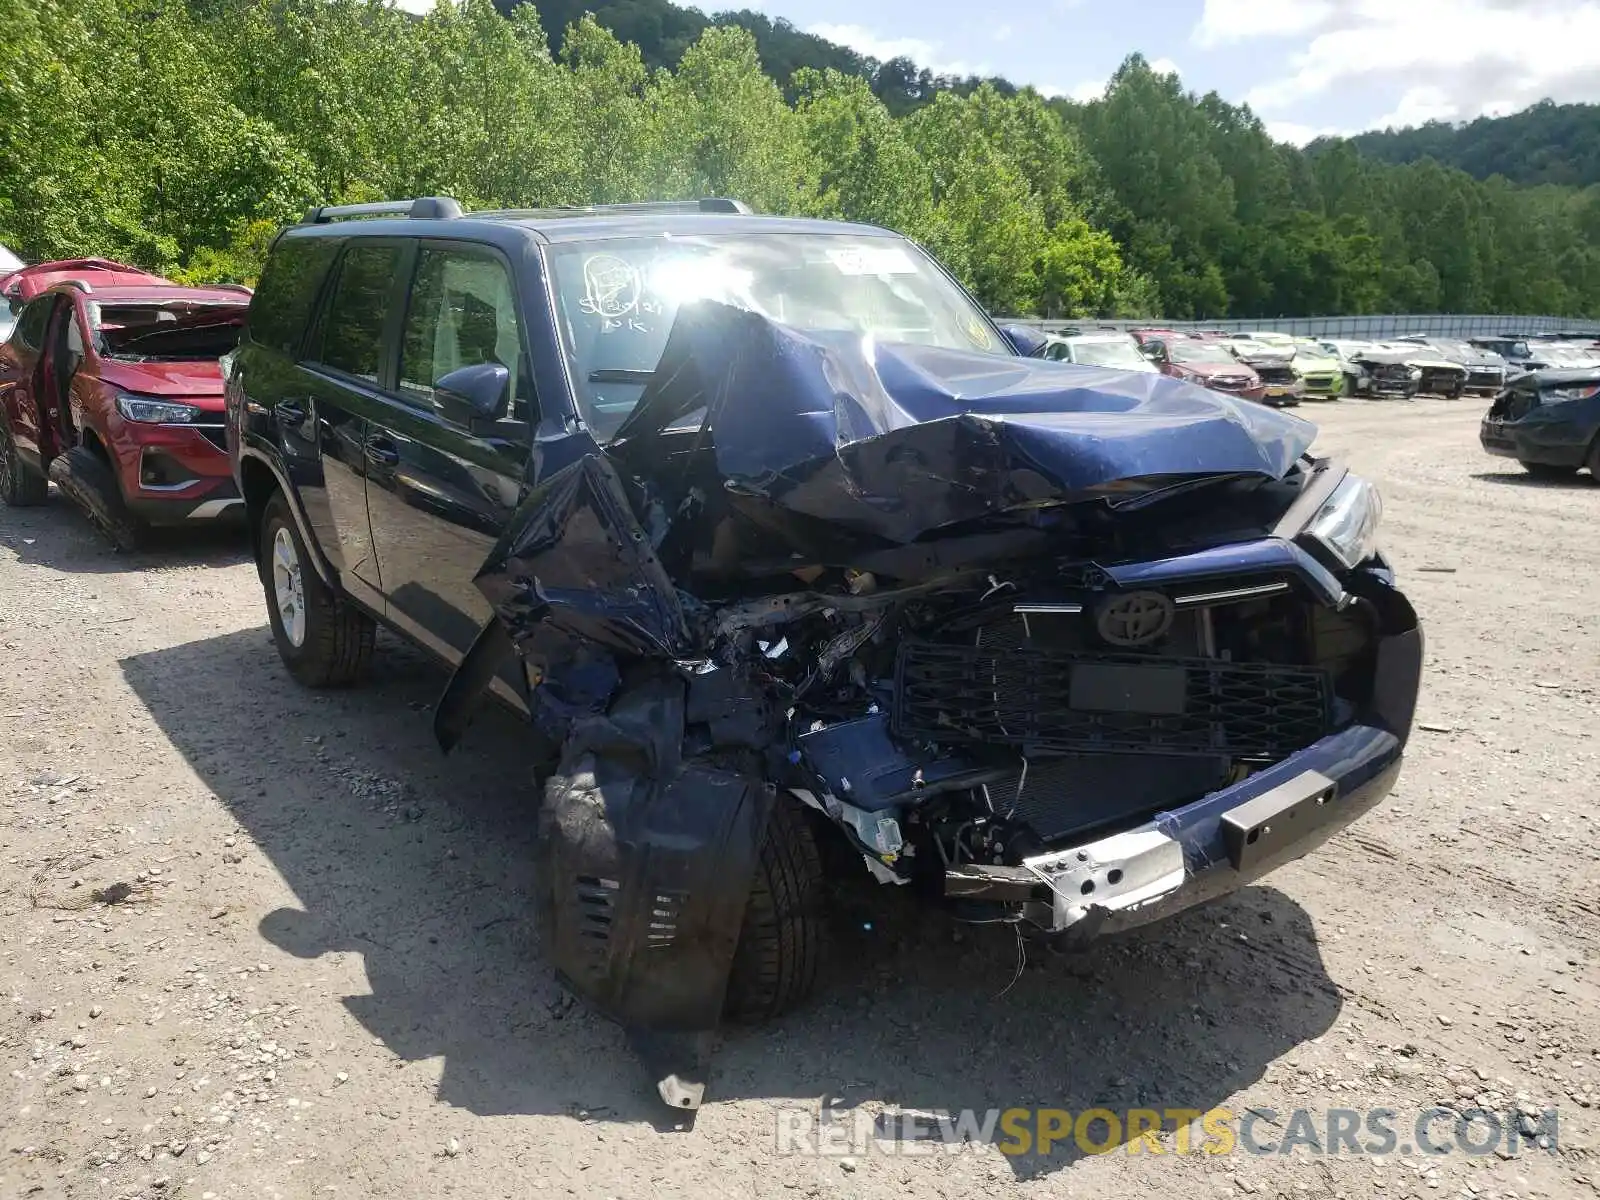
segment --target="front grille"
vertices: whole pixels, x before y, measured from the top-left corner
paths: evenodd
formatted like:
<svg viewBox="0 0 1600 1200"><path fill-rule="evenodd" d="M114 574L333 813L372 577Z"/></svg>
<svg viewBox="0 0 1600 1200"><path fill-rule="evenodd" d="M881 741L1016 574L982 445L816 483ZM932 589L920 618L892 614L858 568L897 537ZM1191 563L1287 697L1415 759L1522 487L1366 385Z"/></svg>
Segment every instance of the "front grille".
<svg viewBox="0 0 1600 1200"><path fill-rule="evenodd" d="M1432 394L1446 394L1455 392L1462 387L1463 374L1443 369L1424 368L1420 386L1422 392Z"/></svg>
<svg viewBox="0 0 1600 1200"><path fill-rule="evenodd" d="M1330 375L1308 375L1303 378L1308 390L1319 391L1327 391L1338 390L1342 381L1341 377Z"/></svg>
<svg viewBox="0 0 1600 1200"><path fill-rule="evenodd" d="M1292 384L1296 381L1296 377L1292 369L1286 366L1257 366L1256 370L1259 377L1264 383L1285 385Z"/></svg>
<svg viewBox="0 0 1600 1200"><path fill-rule="evenodd" d="M1468 376L1466 386L1473 389L1490 389L1497 390L1503 385L1504 373L1498 370L1471 370Z"/></svg>
<svg viewBox="0 0 1600 1200"><path fill-rule="evenodd" d="M1215 389L1230 391L1245 390L1251 386L1249 377L1218 376L1210 379L1210 386Z"/></svg>
<svg viewBox="0 0 1600 1200"><path fill-rule="evenodd" d="M894 727L897 734L915 739L976 742L1058 752L1115 751L1172 754L1216 753L1232 757L1283 756L1315 741L1330 730L1330 688L1327 673L1306 667L1232 663L1203 659L1029 651L1026 656L978 647L906 642L899 653Z"/></svg>

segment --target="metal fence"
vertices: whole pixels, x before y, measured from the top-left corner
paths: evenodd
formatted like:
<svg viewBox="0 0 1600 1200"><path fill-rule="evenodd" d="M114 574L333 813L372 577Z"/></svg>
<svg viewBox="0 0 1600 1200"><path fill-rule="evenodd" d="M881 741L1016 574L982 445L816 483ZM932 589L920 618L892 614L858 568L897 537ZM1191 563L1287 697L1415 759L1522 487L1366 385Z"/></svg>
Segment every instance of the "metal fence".
<svg viewBox="0 0 1600 1200"><path fill-rule="evenodd" d="M1600 321L1548 316L1467 315L1458 314L1331 316L1327 317L1281 317L1183 322L1154 319L1136 320L1103 320L1087 318L1072 320L1006 319L1053 332L1069 328L1104 328L1127 329L1153 326L1178 330L1272 331L1297 336L1357 340L1382 340L1408 334L1429 334L1465 338L1469 337L1538 334L1570 334L1582 337L1600 337Z"/></svg>

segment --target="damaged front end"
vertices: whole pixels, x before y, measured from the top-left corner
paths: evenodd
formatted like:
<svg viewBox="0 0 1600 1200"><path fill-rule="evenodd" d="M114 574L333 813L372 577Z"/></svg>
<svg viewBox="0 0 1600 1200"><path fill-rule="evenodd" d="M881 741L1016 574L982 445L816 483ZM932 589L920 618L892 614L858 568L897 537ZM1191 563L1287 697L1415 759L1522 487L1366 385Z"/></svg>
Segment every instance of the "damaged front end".
<svg viewBox="0 0 1600 1200"><path fill-rule="evenodd" d="M611 443L548 479L528 497L478 579L499 615L454 680L439 722L447 743L500 657L513 646L529 664L535 721L561 748L540 816L549 953L574 988L633 1033L671 1104L698 1105L709 1038L725 1005L749 895L778 806L804 805L848 844L878 881L919 890L960 917L1077 938L1146 921L1230 889L1302 853L1380 799L1397 769L1416 696L1421 631L1373 546L1377 493L1335 463L1306 458L1312 426L1169 378L796 331L735 307L685 306L639 403Z"/></svg>

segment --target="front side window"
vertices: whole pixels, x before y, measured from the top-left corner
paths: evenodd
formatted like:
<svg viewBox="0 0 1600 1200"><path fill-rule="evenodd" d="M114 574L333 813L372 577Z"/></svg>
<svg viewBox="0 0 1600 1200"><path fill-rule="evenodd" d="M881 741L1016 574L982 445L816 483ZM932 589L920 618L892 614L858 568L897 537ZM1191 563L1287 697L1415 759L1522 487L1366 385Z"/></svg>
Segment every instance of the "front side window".
<svg viewBox="0 0 1600 1200"><path fill-rule="evenodd" d="M986 314L914 245L902 239L829 233L633 238L556 245L547 251L559 329L582 416L601 441L609 438L632 411L657 365L681 303L704 299L724 302L807 332L841 332L880 340L1003 354L1011 352Z"/></svg>
<svg viewBox="0 0 1600 1200"><path fill-rule="evenodd" d="M402 250L397 243L358 242L350 246L340 262L337 278L324 318L320 349L314 359L323 365L369 382L377 383L382 359L383 335L393 283Z"/></svg>
<svg viewBox="0 0 1600 1200"><path fill-rule="evenodd" d="M511 276L502 260L486 248L424 245L419 253L401 345L399 392L404 398L425 406L432 403L437 381L459 368L487 363L503 364L511 373L514 416L525 420L530 379L524 360Z"/></svg>

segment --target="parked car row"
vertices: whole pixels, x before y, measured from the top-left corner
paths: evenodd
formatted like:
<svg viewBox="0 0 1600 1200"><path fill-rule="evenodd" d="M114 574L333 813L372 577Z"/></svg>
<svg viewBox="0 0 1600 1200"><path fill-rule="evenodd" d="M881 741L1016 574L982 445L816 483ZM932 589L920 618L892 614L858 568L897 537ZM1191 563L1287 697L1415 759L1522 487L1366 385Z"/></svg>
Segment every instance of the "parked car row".
<svg viewBox="0 0 1600 1200"><path fill-rule="evenodd" d="M63 280L36 288L0 358L6 499L36 500L61 459L96 457L107 496L192 495L207 447L228 466L228 490L203 493L243 514L281 662L307 687L350 686L364 674L380 622L449 671L433 728L448 751L489 696L531 721L530 768L540 779L537 888L544 954L575 992L624 1026L668 1105L700 1104L712 1035L724 1013L761 1019L799 1002L815 981L828 928L823 873L847 870L962 918L1074 943L1151 922L1228 892L1309 851L1384 799L1397 777L1418 694L1422 630L1377 542L1382 505L1373 485L1311 451L1313 425L1241 398L1288 404L1329 373L1327 356L1257 340L1061 338L998 324L919 246L872 226L754 216L734 201L469 214L448 197L314 210L275 241L253 297L175 288L161 281Z"/></svg>

